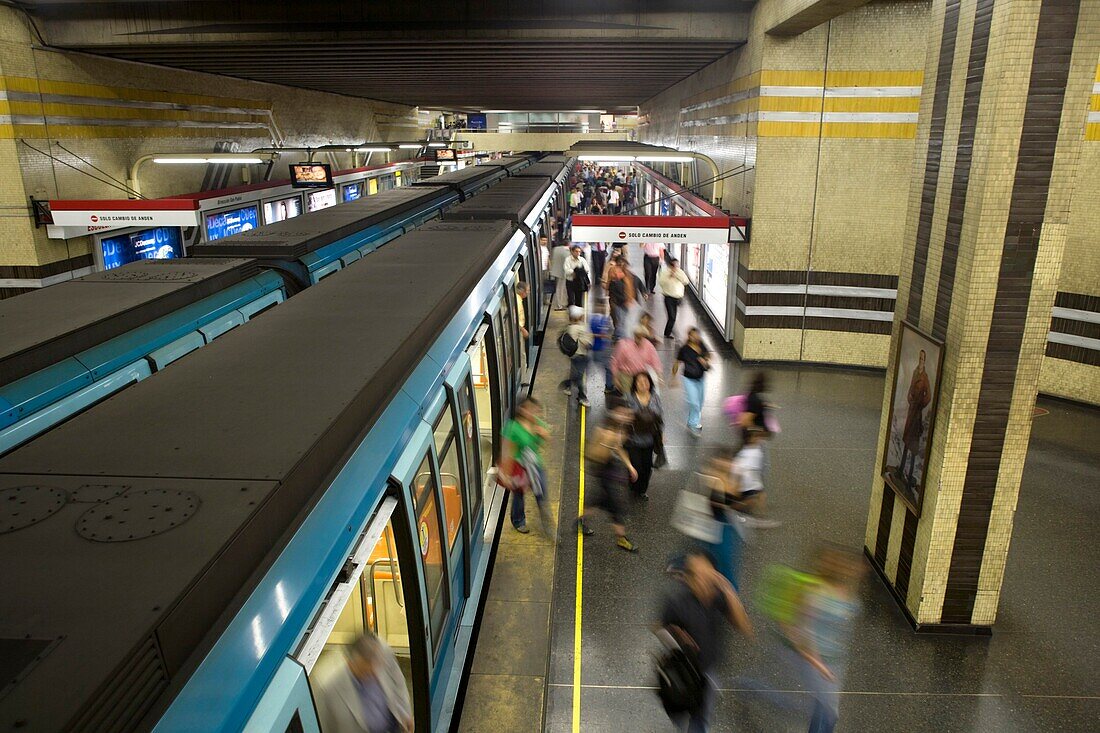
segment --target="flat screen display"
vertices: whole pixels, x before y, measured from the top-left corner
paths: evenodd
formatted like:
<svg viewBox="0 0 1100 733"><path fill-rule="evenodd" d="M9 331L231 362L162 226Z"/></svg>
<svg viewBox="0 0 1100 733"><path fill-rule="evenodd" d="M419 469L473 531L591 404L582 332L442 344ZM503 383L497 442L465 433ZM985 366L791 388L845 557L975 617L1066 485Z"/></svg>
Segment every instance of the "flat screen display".
<svg viewBox="0 0 1100 733"><path fill-rule="evenodd" d="M308 194L308 202L307 209L311 212L330 207L335 206L337 202L335 189L328 189L320 191L314 192Z"/></svg>
<svg viewBox="0 0 1100 733"><path fill-rule="evenodd" d="M345 184L342 190L342 200L345 202L353 201L361 198L363 191L363 186L362 182Z"/></svg>
<svg viewBox="0 0 1100 733"><path fill-rule="evenodd" d="M444 161L448 162L452 162L456 160L456 151L453 149L445 148L435 149L435 160L438 162Z"/></svg>
<svg viewBox="0 0 1100 733"><path fill-rule="evenodd" d="M182 257L181 230L177 227L158 227L127 234L122 234L102 239L100 245L103 258L103 265L105 270L113 269L125 264L142 259L169 259Z"/></svg>
<svg viewBox="0 0 1100 733"><path fill-rule="evenodd" d="M269 224L296 217L302 213L302 203L300 195L272 201L264 203L264 219L265 223Z"/></svg>
<svg viewBox="0 0 1100 733"><path fill-rule="evenodd" d="M290 165L292 187L309 188L324 188L333 186L333 182L330 165L321 163L299 163Z"/></svg>
<svg viewBox="0 0 1100 733"><path fill-rule="evenodd" d="M256 228L259 224L257 206L253 205L237 209L211 213L205 216L207 236L207 241L213 241Z"/></svg>
<svg viewBox="0 0 1100 733"><path fill-rule="evenodd" d="M471 113L467 115L467 129L474 130L487 130L487 115L480 113Z"/></svg>

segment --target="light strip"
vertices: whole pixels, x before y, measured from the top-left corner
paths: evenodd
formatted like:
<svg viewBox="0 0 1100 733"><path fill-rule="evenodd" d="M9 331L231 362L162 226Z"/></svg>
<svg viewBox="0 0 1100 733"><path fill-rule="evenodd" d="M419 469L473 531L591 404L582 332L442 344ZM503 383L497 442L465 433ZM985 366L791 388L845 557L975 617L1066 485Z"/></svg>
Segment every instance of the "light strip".
<svg viewBox="0 0 1100 733"><path fill-rule="evenodd" d="M401 149L419 149L424 146L419 143L402 143L397 146Z"/></svg>
<svg viewBox="0 0 1100 733"><path fill-rule="evenodd" d="M154 158L154 163L161 164L203 164L207 163L207 158Z"/></svg>
<svg viewBox="0 0 1100 733"><path fill-rule="evenodd" d="M618 155L596 154L582 154L577 157L582 161L597 161L620 162L631 162L635 160L635 156L631 155Z"/></svg>
<svg viewBox="0 0 1100 733"><path fill-rule="evenodd" d="M356 152L381 153L387 153L392 152L392 148L388 147L358 147L353 149Z"/></svg>
<svg viewBox="0 0 1100 733"><path fill-rule="evenodd" d="M201 157L159 157L153 159L153 162L159 164L216 164L220 163L231 164L258 164L264 162L262 158L256 157L213 157L209 158Z"/></svg>
<svg viewBox="0 0 1100 733"><path fill-rule="evenodd" d="M695 159L689 156L673 155L665 155L656 154L652 155L640 155L636 157L636 160L640 162L691 162Z"/></svg>

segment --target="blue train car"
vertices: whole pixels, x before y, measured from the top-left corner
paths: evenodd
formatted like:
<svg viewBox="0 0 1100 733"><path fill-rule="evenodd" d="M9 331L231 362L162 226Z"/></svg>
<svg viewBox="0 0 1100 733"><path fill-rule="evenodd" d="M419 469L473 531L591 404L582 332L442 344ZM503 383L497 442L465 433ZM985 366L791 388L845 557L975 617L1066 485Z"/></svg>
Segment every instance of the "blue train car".
<svg viewBox="0 0 1100 733"><path fill-rule="evenodd" d="M141 261L0 302L0 325L9 336L0 347L0 456L48 429L146 377L286 299L289 295L316 283L506 176L529 165L531 158L521 157L464 169L470 172L446 185L391 190L328 210L302 216L194 247L194 257L183 260ZM238 260L230 267L225 264L225 256Z"/></svg>
<svg viewBox="0 0 1100 733"><path fill-rule="evenodd" d="M21 593L0 595L0 618L17 671L0 705L0 724L33 730L318 731L315 696L325 693L327 676L340 673L345 645L365 630L377 634L395 650L412 697L417 731L448 730L497 532L503 496L491 476L500 428L522 390L520 326L514 286L528 271L530 235L511 218L429 223L370 256L370 266L349 267L165 372L86 412L0 460L0 504L31 508L7 520L0 542L0 583ZM539 196L523 219L540 218L550 201Z"/></svg>

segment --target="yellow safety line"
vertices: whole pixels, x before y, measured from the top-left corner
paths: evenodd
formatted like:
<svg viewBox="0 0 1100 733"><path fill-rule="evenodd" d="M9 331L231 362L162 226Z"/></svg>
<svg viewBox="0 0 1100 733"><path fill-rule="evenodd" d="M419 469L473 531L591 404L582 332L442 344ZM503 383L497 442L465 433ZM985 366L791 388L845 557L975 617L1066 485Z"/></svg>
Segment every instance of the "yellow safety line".
<svg viewBox="0 0 1100 733"><path fill-rule="evenodd" d="M581 650L582 628L583 556L583 533L577 530L577 551L575 605L574 655L573 672L572 727L573 733L580 733L581 688ZM580 409L580 451L578 493L578 514L584 510L585 449L586 408L582 405Z"/></svg>

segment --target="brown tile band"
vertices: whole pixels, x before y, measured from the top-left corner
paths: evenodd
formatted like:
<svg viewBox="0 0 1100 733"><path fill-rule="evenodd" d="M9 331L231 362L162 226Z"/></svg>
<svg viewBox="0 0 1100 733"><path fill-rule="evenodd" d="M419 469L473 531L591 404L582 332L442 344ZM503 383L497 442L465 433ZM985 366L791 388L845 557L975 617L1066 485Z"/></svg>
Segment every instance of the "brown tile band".
<svg viewBox="0 0 1100 733"><path fill-rule="evenodd" d="M1100 296L1066 292L1057 292L1055 299L1054 306L1100 313Z"/></svg>
<svg viewBox="0 0 1100 733"><path fill-rule="evenodd" d="M1100 323L1097 323L1081 320L1062 318L1056 316L1051 319L1051 323L1049 329L1051 332L1060 333L1094 339L1100 339Z"/></svg>
<svg viewBox="0 0 1100 733"><path fill-rule="evenodd" d="M933 338L945 340L950 313L957 262L965 212L979 106L987 57L994 0L977 0L970 51L963 92L962 107L943 249L932 329Z"/></svg>
<svg viewBox="0 0 1100 733"><path fill-rule="evenodd" d="M816 330L889 335L893 324L889 321L875 321L847 318L810 317L779 315L751 315L744 317L744 324L746 328L791 329L802 330Z"/></svg>
<svg viewBox="0 0 1100 733"><path fill-rule="evenodd" d="M91 254L83 254L75 257L41 265L0 265L0 279L41 279L73 270L92 266L94 262Z"/></svg>
<svg viewBox="0 0 1100 733"><path fill-rule="evenodd" d="M884 570L886 565L890 532L894 503L894 490L884 482L876 539L873 556L876 563Z"/></svg>
<svg viewBox="0 0 1100 733"><path fill-rule="evenodd" d="M960 5L960 0L946 0L931 114L929 136L913 260L912 274L905 318L915 325L919 322L930 241L942 155L948 104L955 51Z"/></svg>
<svg viewBox="0 0 1100 733"><path fill-rule="evenodd" d="M1016 168L972 436L946 588L941 621L947 624L971 624L1003 450L1041 231L1043 223L1079 11L1079 0L1043 0L1041 5Z"/></svg>
<svg viewBox="0 0 1100 733"><path fill-rule="evenodd" d="M856 273L817 271L793 270L749 270L739 270L739 277L749 284L780 284L801 286L806 284L817 285L884 288L897 290L898 282L898 275L870 273Z"/></svg>
<svg viewBox="0 0 1100 733"><path fill-rule="evenodd" d="M906 599L908 595L918 523L918 517L906 507L906 511L902 529L902 535L899 550L899 558L895 583L895 588L898 594L902 599Z"/></svg>
<svg viewBox="0 0 1100 733"><path fill-rule="evenodd" d="M1100 366L1100 350L1090 349L1084 347L1058 343L1048 342L1045 351L1046 356L1065 360L1091 366Z"/></svg>

